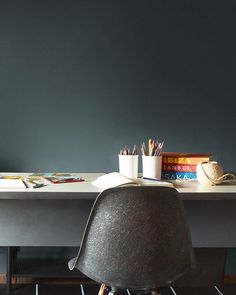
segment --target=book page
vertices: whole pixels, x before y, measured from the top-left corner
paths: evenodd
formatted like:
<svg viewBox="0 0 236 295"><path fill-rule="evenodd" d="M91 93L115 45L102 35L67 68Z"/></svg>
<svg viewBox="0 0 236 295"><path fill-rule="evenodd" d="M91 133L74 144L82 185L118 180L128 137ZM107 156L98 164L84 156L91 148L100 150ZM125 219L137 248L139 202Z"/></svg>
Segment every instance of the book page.
<svg viewBox="0 0 236 295"><path fill-rule="evenodd" d="M138 185L140 184L133 180L132 180L117 172L112 172L99 177L94 181L93 180L92 184L99 188L104 190L109 188L126 185Z"/></svg>
<svg viewBox="0 0 236 295"><path fill-rule="evenodd" d="M141 186L161 186L170 187L174 188L174 184L170 182L161 180L152 179L138 178L137 181Z"/></svg>
<svg viewBox="0 0 236 295"><path fill-rule="evenodd" d="M174 187L173 183L171 183L167 181L160 180L139 178L134 180L127 177L117 172L112 172L99 177L94 181L93 180L92 184L99 188L103 190L114 187L121 186L157 186Z"/></svg>
<svg viewBox="0 0 236 295"><path fill-rule="evenodd" d="M0 179L0 189L21 188L26 188L26 187L22 180L20 179Z"/></svg>

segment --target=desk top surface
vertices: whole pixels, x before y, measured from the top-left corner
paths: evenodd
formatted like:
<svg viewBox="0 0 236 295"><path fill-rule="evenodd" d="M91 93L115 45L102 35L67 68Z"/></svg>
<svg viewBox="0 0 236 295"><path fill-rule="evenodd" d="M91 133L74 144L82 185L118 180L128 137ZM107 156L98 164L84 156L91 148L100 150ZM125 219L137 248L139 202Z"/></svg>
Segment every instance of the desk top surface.
<svg viewBox="0 0 236 295"><path fill-rule="evenodd" d="M92 182L94 180L99 176L103 175L105 173L77 173L86 180L82 182L67 183L61 184L50 184L46 186L36 189L32 188L14 189L0 189L0 199L95 199L98 194L101 190L93 185ZM230 184L226 183L222 185L213 186L205 187L201 185L195 180L187 181L171 181L175 187L181 195L184 200L221 200L223 199L236 200L236 184ZM30 173L0 173L2 175L21 175L26 176Z"/></svg>

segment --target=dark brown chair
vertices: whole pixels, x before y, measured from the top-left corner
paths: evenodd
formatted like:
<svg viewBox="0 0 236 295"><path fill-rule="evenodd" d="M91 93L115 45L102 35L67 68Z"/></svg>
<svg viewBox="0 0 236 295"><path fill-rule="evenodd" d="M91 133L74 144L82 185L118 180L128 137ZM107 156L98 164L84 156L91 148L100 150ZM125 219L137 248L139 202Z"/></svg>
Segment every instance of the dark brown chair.
<svg viewBox="0 0 236 295"><path fill-rule="evenodd" d="M182 202L177 191L172 188L151 186L153 187L126 187L114 188L103 191L97 198L91 211L78 255L69 261L69 267L71 270L76 268L90 278L111 288L111 293L121 289L125 289L149 291L155 292L158 288L169 286L177 279L193 266L194 258L190 235L186 221ZM172 291L176 294L172 287Z"/></svg>

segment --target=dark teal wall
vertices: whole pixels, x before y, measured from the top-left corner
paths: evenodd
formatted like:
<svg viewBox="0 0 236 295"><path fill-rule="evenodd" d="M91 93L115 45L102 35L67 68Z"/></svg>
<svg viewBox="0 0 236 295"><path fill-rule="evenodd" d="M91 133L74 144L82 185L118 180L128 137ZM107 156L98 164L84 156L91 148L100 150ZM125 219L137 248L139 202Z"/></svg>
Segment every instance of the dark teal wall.
<svg viewBox="0 0 236 295"><path fill-rule="evenodd" d="M0 171L107 171L118 170L117 152L125 145L141 144L143 140L153 137L165 141L165 151L204 152L212 152L227 170L235 171L236 157L235 158L236 138L234 133L236 101L235 73L236 69L236 3L232 1L151 1L145 0L141 1L37 0L0 0ZM234 273L234 252L231 252L227 267L228 272ZM4 249L0 248L0 273L4 268Z"/></svg>
<svg viewBox="0 0 236 295"><path fill-rule="evenodd" d="M0 171L107 171L118 170L117 152L125 145L141 144L143 140L153 137L166 142L165 151L200 152L212 152L217 160L223 164L226 170L235 170L236 160L235 156L236 138L234 134L236 98L235 78L236 60L236 5L234 1L144 1L48 0L0 0L0 7L0 164Z"/></svg>

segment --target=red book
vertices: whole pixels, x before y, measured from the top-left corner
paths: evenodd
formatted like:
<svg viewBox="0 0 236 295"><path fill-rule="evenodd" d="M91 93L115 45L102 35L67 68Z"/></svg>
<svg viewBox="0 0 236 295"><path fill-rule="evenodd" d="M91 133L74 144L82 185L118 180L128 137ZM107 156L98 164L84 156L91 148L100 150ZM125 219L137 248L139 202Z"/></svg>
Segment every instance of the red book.
<svg viewBox="0 0 236 295"><path fill-rule="evenodd" d="M162 169L163 171L174 172L196 172L196 165L186 164L181 164L167 163L163 163L162 165Z"/></svg>

